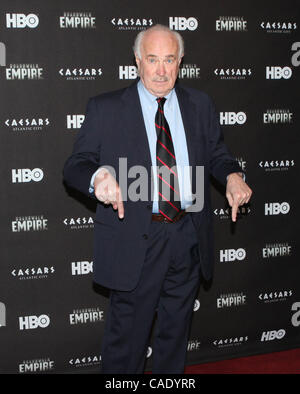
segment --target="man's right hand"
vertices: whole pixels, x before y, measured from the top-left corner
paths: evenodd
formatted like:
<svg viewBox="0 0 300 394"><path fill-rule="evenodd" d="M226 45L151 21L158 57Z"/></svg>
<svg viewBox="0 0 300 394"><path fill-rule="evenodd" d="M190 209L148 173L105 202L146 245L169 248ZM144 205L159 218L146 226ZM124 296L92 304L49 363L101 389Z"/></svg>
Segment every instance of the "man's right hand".
<svg viewBox="0 0 300 394"><path fill-rule="evenodd" d="M124 218L124 208L121 190L118 184L115 179L106 168L101 168L97 174L94 181L94 193L97 199L107 205L112 204L114 210L118 210L118 215L120 219Z"/></svg>

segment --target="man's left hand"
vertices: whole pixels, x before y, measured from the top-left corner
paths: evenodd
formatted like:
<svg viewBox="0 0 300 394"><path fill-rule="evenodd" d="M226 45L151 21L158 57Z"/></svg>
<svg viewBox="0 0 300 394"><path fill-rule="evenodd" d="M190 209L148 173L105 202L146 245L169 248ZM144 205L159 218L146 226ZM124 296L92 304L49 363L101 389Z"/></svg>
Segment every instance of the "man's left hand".
<svg viewBox="0 0 300 394"><path fill-rule="evenodd" d="M246 203L250 200L253 191L249 187L244 181L241 173L230 173L227 178L226 195L227 199L232 209L232 221L235 222L237 214L238 207Z"/></svg>

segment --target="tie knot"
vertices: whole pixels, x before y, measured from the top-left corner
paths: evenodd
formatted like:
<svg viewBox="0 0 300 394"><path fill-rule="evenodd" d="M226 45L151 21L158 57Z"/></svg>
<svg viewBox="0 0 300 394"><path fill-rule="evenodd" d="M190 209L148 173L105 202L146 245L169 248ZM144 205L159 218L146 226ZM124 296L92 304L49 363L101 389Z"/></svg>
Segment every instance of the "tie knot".
<svg viewBox="0 0 300 394"><path fill-rule="evenodd" d="M156 99L157 102L159 107L162 109L163 109L164 104L166 100L166 98L164 97L160 97Z"/></svg>

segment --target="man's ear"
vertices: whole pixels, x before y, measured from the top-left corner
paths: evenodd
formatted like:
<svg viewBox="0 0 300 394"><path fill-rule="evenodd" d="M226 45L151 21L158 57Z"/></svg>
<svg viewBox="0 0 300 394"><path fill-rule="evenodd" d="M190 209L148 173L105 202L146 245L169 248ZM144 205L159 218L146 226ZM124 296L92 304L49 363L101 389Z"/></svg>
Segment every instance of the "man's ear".
<svg viewBox="0 0 300 394"><path fill-rule="evenodd" d="M140 59L137 54L136 52L135 54L135 58L136 64L139 70L140 63Z"/></svg>

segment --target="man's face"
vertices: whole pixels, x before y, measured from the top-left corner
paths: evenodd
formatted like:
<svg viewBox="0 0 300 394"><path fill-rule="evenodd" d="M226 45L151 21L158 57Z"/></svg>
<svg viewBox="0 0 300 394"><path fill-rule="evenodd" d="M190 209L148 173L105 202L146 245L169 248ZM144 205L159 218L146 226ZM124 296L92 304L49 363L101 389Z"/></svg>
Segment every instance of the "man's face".
<svg viewBox="0 0 300 394"><path fill-rule="evenodd" d="M147 90L156 97L162 97L167 95L173 88L177 77L181 60L178 56L179 50L177 40L171 33L162 31L152 31L151 33L146 33L141 42L141 59L135 54L140 77Z"/></svg>

